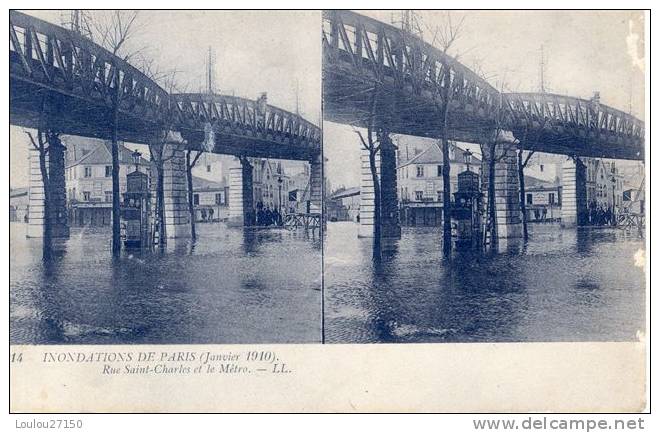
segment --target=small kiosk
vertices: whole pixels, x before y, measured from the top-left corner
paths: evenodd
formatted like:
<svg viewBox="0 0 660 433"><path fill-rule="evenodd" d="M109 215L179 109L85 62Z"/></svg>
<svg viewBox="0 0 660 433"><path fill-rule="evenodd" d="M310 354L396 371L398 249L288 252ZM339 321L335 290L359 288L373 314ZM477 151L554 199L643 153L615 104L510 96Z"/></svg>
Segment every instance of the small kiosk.
<svg viewBox="0 0 660 433"><path fill-rule="evenodd" d="M454 193L454 204L452 208L452 213L453 225L455 229L454 236L456 249L459 250L471 249L479 246L481 242L482 194L480 190L480 181L478 173L471 171L469 164L470 152L466 151L466 159L467 167L466 171L459 173L458 178L457 192Z"/></svg>
<svg viewBox="0 0 660 433"><path fill-rule="evenodd" d="M149 178L147 174L139 171L139 163L141 154L135 150L132 155L136 166L135 171L127 175L127 186L121 210L121 217L123 221L124 231L124 244L126 248L140 248L148 246L149 236L149 217L150 207Z"/></svg>

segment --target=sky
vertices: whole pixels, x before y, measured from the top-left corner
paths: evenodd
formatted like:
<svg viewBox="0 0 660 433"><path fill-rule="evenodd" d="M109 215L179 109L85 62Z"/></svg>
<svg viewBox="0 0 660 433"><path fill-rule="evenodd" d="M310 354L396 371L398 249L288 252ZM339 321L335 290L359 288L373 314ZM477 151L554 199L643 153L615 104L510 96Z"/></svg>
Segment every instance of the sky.
<svg viewBox="0 0 660 433"><path fill-rule="evenodd" d="M643 14L639 12L613 11L451 11L451 18L454 23L463 19L463 29L450 54L457 55L460 62L474 70L481 70L489 82L499 89L504 82L506 91L525 92L537 92L540 88L541 45L544 53L544 84L546 91L588 99L599 90L602 103L627 112L632 104L632 114L644 120L644 93L643 28ZM350 127L324 122L324 154L327 160L326 173L332 185L356 186L360 183L359 139ZM433 30L445 19L445 11L421 11L416 13L425 41L430 42ZM389 11L367 11L363 14L387 23L400 21L400 13Z"/></svg>
<svg viewBox="0 0 660 433"><path fill-rule="evenodd" d="M321 111L321 77L320 12L308 11L141 11L138 16L139 30L127 44L127 51L142 50L145 56L151 58L160 71L176 71L175 79L181 91L197 92L206 89L206 64L209 45L214 53L214 79L216 92L255 99L263 92L267 92L269 104L292 112L296 112L296 86L298 90L299 111L302 116L316 125L320 125ZM27 158L29 141L21 128L11 127L10 182L12 187L27 185ZM23 11L28 14L59 25L69 18L59 11ZM90 11L90 16L100 12Z"/></svg>

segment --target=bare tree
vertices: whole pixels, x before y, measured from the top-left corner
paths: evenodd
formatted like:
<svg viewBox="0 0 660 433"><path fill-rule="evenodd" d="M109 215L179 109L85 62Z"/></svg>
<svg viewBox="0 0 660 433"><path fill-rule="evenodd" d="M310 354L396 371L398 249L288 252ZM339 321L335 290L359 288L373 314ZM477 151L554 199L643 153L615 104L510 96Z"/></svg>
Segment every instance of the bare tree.
<svg viewBox="0 0 660 433"><path fill-rule="evenodd" d="M380 150L381 144L381 137L382 131L376 131L377 119L377 98L378 88L375 86L372 93L372 98L370 111L367 123L367 136L366 140L360 131L355 130L361 141L363 148L368 151L370 170L374 191L374 254L380 256L381 236L382 230L381 225L382 203L381 186L376 164L376 156Z"/></svg>
<svg viewBox="0 0 660 433"><path fill-rule="evenodd" d="M32 145L39 153L39 165L44 197L43 202L43 259L49 259L52 255L52 237L53 210L51 180L46 159L50 150L56 146L62 146L59 135L51 130L39 128L37 131L37 140L35 140L31 132L24 131L29 138Z"/></svg>
<svg viewBox="0 0 660 433"><path fill-rule="evenodd" d="M126 47L129 40L133 37L140 26L138 22L139 11L121 10L112 10L114 11L96 12L91 19L91 27L93 31L92 38L115 55L121 57L127 61L140 50L129 51ZM121 242L119 174L120 167L118 135L119 123L119 115L122 94L119 83L119 77L117 73L113 78L113 88L111 94L111 116L109 128L111 132L112 178L112 252L114 257L119 257L121 249Z"/></svg>
<svg viewBox="0 0 660 433"><path fill-rule="evenodd" d="M189 148L186 152L186 171L187 179L188 201L188 205L190 217L191 231L191 237L194 242L196 239L195 214L194 205L193 182L192 170L196 164L203 152L198 150L194 158L191 158L191 154L196 151Z"/></svg>
<svg viewBox="0 0 660 433"><path fill-rule="evenodd" d="M514 140L513 142L502 140L502 135L505 130L504 127L506 111L502 85L499 94L498 104L495 109L495 128L492 134L483 141L480 145L483 161L486 165L487 171L487 199L486 220L483 243L485 248L487 244L485 239L490 238L490 248L492 252L497 249L499 241L497 227L497 219L495 189L495 178L496 164L501 161L509 155L510 150L516 147L518 142Z"/></svg>
<svg viewBox="0 0 660 433"><path fill-rule="evenodd" d="M518 174L520 190L519 198L520 202L520 209L522 218L523 230L523 238L526 242L528 239L528 219L525 198L526 194L525 185L524 171L535 151L529 151L524 159L523 158L522 140L517 153L518 161Z"/></svg>
<svg viewBox="0 0 660 433"><path fill-rule="evenodd" d="M439 110L441 117L441 143L443 164L442 165L443 191L443 257L450 258L452 249L451 238L451 187L450 172L451 168L449 146L449 109L453 95L452 87L451 70L457 62L457 55L453 58L448 54L462 33L464 22L464 15L457 23L452 18L451 14L448 10L444 15L442 21L434 30L434 39L445 57L443 68L444 72L441 85L438 90L440 94Z"/></svg>

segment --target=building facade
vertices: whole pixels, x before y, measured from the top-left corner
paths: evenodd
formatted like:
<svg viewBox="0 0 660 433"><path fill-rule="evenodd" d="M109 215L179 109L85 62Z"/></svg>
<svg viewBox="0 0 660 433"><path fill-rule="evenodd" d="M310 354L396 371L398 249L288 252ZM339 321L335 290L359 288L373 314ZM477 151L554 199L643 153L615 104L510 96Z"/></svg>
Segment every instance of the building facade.
<svg viewBox="0 0 660 433"><path fill-rule="evenodd" d="M556 182L549 182L529 176L525 176L525 207L527 214L527 222L552 222L561 220L561 186Z"/></svg>
<svg viewBox="0 0 660 433"><path fill-rule="evenodd" d="M360 187L352 187L350 188L343 188L330 195L326 205L326 219L329 221L350 221L359 222Z"/></svg>
<svg viewBox="0 0 660 433"><path fill-rule="evenodd" d="M437 141L435 140L424 149L420 151L416 148L412 157L408 160L399 152L399 162L397 169L398 198L400 209L400 220L403 225L418 226L440 226L442 219L443 197L443 164L442 151ZM481 162L479 158L465 154L463 149L451 143L449 153L451 169L450 173L451 193L457 192L458 173L465 171L468 167L479 174Z"/></svg>
<svg viewBox="0 0 660 433"><path fill-rule="evenodd" d="M228 198L228 186L222 182L216 182L193 176L193 203L195 211L195 221L200 222L208 222L223 221L227 219L229 215Z"/></svg>
<svg viewBox="0 0 660 433"><path fill-rule="evenodd" d="M111 224L112 208L112 164L111 143L94 140L87 142L67 142L67 164L65 170L67 201L70 224L74 226L103 226ZM126 177L128 173L137 169L133 159L133 152L120 143L119 148L119 190L122 195L126 190ZM137 166L138 171L147 173L149 166L149 162L141 157Z"/></svg>
<svg viewBox="0 0 660 433"><path fill-rule="evenodd" d="M589 209L612 209L616 215L623 205L624 177L619 173L618 168L615 162L594 158L585 158L581 161L586 164L587 202Z"/></svg>

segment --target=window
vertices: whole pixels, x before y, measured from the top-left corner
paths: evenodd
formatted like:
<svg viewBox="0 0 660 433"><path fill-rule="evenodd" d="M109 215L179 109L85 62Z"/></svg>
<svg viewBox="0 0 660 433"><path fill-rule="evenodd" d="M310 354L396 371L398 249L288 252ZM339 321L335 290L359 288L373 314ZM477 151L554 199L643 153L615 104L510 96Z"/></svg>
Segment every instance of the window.
<svg viewBox="0 0 660 433"><path fill-rule="evenodd" d="M87 191L83 191L83 200L85 201L89 201L91 198L91 192Z"/></svg>
<svg viewBox="0 0 660 433"><path fill-rule="evenodd" d="M193 197L193 204L195 205L199 205L199 194L194 194Z"/></svg>
<svg viewBox="0 0 660 433"><path fill-rule="evenodd" d="M112 202L113 194L112 196L112 191L106 191L104 192L105 198L105 202Z"/></svg>
<svg viewBox="0 0 660 433"><path fill-rule="evenodd" d="M543 172L544 170L544 165L542 164L540 164L540 171Z"/></svg>
<svg viewBox="0 0 660 433"><path fill-rule="evenodd" d="M112 175L112 166L105 166L105 177L111 177Z"/></svg>
<svg viewBox="0 0 660 433"><path fill-rule="evenodd" d="M553 193L549 193L548 198L548 200L549 204L554 205L555 203L555 194Z"/></svg>
<svg viewBox="0 0 660 433"><path fill-rule="evenodd" d="M526 203L531 205L532 203L533 205L533 195L531 193L527 193L529 194L526 194Z"/></svg>
<svg viewBox="0 0 660 433"><path fill-rule="evenodd" d="M442 176L442 165L437 165L437 176L440 177Z"/></svg>
<svg viewBox="0 0 660 433"><path fill-rule="evenodd" d="M84 169L84 176L85 178L89 178L92 177L92 167L88 166L85 166Z"/></svg>
<svg viewBox="0 0 660 433"><path fill-rule="evenodd" d="M217 205L221 205L223 202L222 198L222 194L220 193L216 193L215 196L215 204Z"/></svg>
<svg viewBox="0 0 660 433"><path fill-rule="evenodd" d="M211 172L211 165L209 164L206 165L206 170L207 172Z"/></svg>
<svg viewBox="0 0 660 433"><path fill-rule="evenodd" d="M424 177L424 167L420 165L416 166L416 177Z"/></svg>
<svg viewBox="0 0 660 433"><path fill-rule="evenodd" d="M443 191L437 191L437 200L438 202L442 202L443 200Z"/></svg>
<svg viewBox="0 0 660 433"><path fill-rule="evenodd" d="M415 198L417 201L421 201L423 198L423 191L416 191L415 194Z"/></svg>

